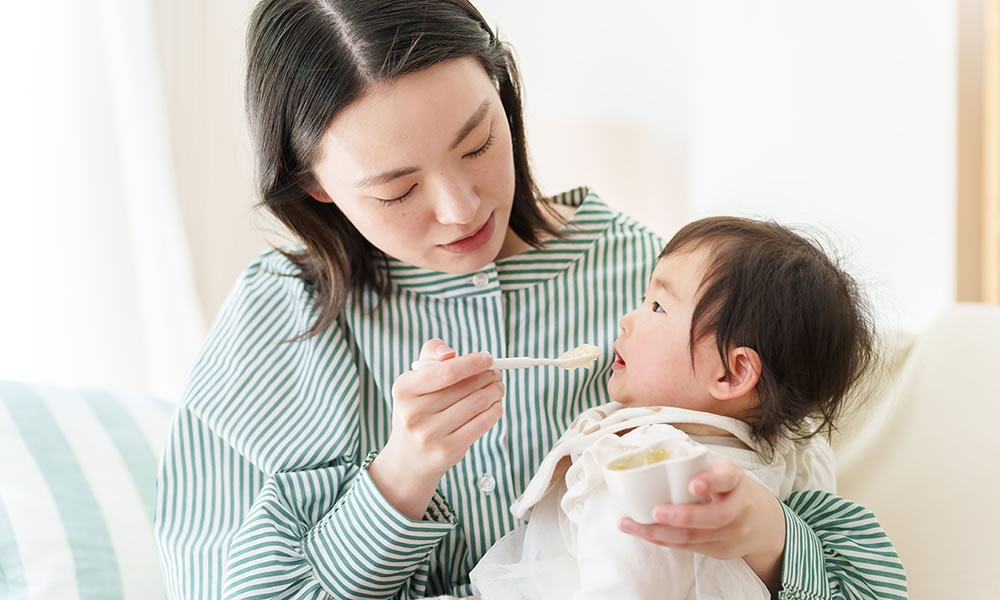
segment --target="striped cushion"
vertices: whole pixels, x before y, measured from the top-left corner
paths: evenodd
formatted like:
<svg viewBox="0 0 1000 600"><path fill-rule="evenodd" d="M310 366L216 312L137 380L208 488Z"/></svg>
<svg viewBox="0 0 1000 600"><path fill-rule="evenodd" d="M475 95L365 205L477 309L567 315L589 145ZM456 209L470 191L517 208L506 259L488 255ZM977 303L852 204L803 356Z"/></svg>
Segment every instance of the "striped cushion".
<svg viewBox="0 0 1000 600"><path fill-rule="evenodd" d="M82 390L0 382L0 598L33 600L94 599L153 599L165 597L152 531L153 489L158 456L164 442L173 406L145 395L94 390Z"/></svg>

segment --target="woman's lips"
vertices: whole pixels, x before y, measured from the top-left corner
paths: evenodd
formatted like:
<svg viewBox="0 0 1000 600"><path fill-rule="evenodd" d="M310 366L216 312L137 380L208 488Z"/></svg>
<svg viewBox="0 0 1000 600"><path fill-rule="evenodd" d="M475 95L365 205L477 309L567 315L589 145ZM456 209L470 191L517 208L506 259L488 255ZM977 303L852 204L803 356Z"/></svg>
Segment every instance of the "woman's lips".
<svg viewBox="0 0 1000 600"><path fill-rule="evenodd" d="M455 254L465 254L473 252L477 250L487 243L491 238L493 234L495 224L494 213L491 213L487 220L477 231L472 234L447 244L441 244L440 247Z"/></svg>

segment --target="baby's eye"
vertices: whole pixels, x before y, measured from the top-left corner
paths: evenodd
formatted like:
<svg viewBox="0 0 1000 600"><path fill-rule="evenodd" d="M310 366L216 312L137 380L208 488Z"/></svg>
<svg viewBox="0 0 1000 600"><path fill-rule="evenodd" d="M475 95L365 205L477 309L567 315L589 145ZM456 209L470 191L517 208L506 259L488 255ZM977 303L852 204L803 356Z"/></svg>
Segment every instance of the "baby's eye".
<svg viewBox="0 0 1000 600"><path fill-rule="evenodd" d="M652 304L653 312L664 312L665 314L665 309L657 302L655 301L654 300Z"/></svg>

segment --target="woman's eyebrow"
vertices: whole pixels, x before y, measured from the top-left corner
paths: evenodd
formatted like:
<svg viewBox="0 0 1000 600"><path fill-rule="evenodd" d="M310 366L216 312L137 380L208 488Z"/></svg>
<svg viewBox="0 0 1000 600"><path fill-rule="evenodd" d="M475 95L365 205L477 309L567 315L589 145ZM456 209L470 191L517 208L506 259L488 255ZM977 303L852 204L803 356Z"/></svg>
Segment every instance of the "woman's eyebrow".
<svg viewBox="0 0 1000 600"><path fill-rule="evenodd" d="M420 169L416 167L408 167L397 169L377 175L366 177L356 182L354 186L361 188L384 184L398 178L418 172Z"/></svg>
<svg viewBox="0 0 1000 600"><path fill-rule="evenodd" d="M355 187L362 188L384 184L401 177L413 174L421 170L417 167L407 167L396 169L376 175L366 177L356 182ZM449 150L454 150L485 118L491 106L489 99L485 99L476 111L463 126Z"/></svg>
<svg viewBox="0 0 1000 600"><path fill-rule="evenodd" d="M490 101L486 98L476 111L465 124L459 132L449 150L454 150L484 119L490 107Z"/></svg>

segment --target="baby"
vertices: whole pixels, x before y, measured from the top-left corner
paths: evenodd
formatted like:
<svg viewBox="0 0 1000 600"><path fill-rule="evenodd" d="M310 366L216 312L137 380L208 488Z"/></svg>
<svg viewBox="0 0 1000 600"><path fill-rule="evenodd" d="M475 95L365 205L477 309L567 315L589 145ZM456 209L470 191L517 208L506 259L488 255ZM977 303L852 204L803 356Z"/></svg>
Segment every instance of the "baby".
<svg viewBox="0 0 1000 600"><path fill-rule="evenodd" d="M701 219L682 228L661 252L641 306L622 317L608 389L613 402L581 413L548 454L511 511L529 521L494 545L470 575L483 600L514 598L770 598L768 590L741 558L727 561L655 545L617 529L623 512L607 488L602 467L619 454L663 440L682 439L707 446L710 456L725 456L783 500L794 490L817 489L835 491L833 453L821 434L829 433L850 389L871 364L874 356L872 324L856 283L812 242L776 223L730 217Z"/></svg>

